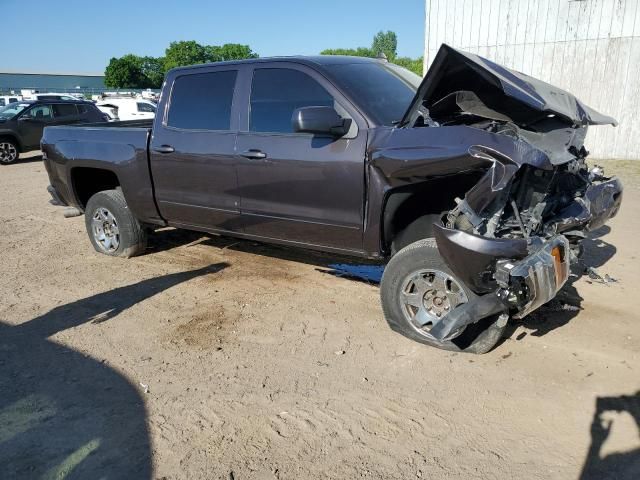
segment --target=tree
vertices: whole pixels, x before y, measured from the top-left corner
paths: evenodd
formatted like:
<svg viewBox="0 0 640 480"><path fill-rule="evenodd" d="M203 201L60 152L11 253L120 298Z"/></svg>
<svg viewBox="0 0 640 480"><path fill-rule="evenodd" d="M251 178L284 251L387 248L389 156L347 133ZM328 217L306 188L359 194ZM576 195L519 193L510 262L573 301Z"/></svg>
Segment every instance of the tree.
<svg viewBox="0 0 640 480"><path fill-rule="evenodd" d="M165 73L172 68L209 62L250 58L257 58L258 56L248 45L236 44L225 44L221 46L213 45L201 45L194 41L171 42L165 53L165 57L153 57L149 56L141 57L130 53L119 58L111 58L105 72L105 85L114 88L161 88Z"/></svg>
<svg viewBox="0 0 640 480"><path fill-rule="evenodd" d="M115 88L139 88L143 84L145 79L142 70L140 58L132 54L127 54L120 58L111 58L109 63L105 71L105 86Z"/></svg>
<svg viewBox="0 0 640 480"><path fill-rule="evenodd" d="M364 47L359 47L355 49L336 48L338 49L326 49L320 52L321 55L345 55L365 57L375 57L371 49Z"/></svg>
<svg viewBox="0 0 640 480"><path fill-rule="evenodd" d="M414 59L407 57L398 57L393 60L393 63L401 66L415 73L420 76L423 76L423 57L421 57Z"/></svg>
<svg viewBox="0 0 640 480"><path fill-rule="evenodd" d="M144 81L145 85L139 88L160 88L164 79L164 57L153 57L148 56L140 58L141 70L144 77Z"/></svg>
<svg viewBox="0 0 640 480"><path fill-rule="evenodd" d="M194 41L178 41L176 42L171 42L165 52L164 63L164 72L176 67L183 66L205 63L207 60L205 47Z"/></svg>
<svg viewBox="0 0 640 480"><path fill-rule="evenodd" d="M397 42L397 37L395 32L391 31L384 32L380 31L374 36L371 49L375 56L379 56L382 52L390 62L396 58Z"/></svg>
<svg viewBox="0 0 640 480"><path fill-rule="evenodd" d="M204 47L206 62L212 62L233 60L253 58L257 58L259 55L252 51L248 45L234 44L225 44L221 46L209 45Z"/></svg>
<svg viewBox="0 0 640 480"><path fill-rule="evenodd" d="M362 47L354 48L344 48L326 49L320 52L321 55L346 55L368 57L378 57L380 53L384 53L387 59L391 62L401 66L421 76L423 75L423 58L421 57L414 59L407 57L396 57L397 39L395 32L391 31L384 32L380 31L374 36L371 48Z"/></svg>

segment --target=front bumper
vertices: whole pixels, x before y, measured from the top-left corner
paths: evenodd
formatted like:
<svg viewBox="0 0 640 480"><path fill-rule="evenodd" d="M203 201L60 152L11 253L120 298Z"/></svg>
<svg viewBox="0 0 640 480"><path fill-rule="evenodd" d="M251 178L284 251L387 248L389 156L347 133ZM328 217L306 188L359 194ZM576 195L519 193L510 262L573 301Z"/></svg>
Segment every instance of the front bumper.
<svg viewBox="0 0 640 480"><path fill-rule="evenodd" d="M513 314L513 318L522 318L554 298L568 279L570 267L570 249L568 240L562 234L552 238L540 246L537 250L518 262L504 261L498 263L495 276L501 288L497 295L510 306L516 308L517 312Z"/></svg>
<svg viewBox="0 0 640 480"><path fill-rule="evenodd" d="M515 318L522 318L552 299L567 281L570 267L570 257L569 242L563 235L557 235L546 241L537 236L528 241L523 239L491 239L435 225L435 236L439 252L454 274L464 282L473 292L467 303L456 308L429 333L438 339L445 339L451 333L466 325L476 322L491 315L512 311Z"/></svg>

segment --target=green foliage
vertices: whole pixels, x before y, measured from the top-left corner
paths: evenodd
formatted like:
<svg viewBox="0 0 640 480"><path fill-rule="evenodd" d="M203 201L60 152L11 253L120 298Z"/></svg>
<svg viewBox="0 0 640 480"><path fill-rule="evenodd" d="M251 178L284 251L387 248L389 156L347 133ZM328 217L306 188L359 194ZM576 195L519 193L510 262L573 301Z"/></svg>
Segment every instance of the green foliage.
<svg viewBox="0 0 640 480"><path fill-rule="evenodd" d="M249 58L257 58L258 54L252 51L248 45L234 44L225 44L221 46L211 45L201 45L194 41L171 42L165 53L165 57L140 57L131 53L119 58L112 58L105 70L105 86L113 88L161 88L165 73L172 68L202 63Z"/></svg>
<svg viewBox="0 0 640 480"><path fill-rule="evenodd" d="M381 31L374 36L371 48L364 47L352 48L342 48L326 49L320 52L321 55L346 55L368 57L376 58L380 53L384 53L388 60L409 70L421 76L423 75L423 58L421 57L414 59L407 57L397 57L397 37L394 31L389 31L385 32Z"/></svg>
<svg viewBox="0 0 640 480"><path fill-rule="evenodd" d="M248 45L234 44L225 44L221 46L210 45L204 47L205 51L205 57L207 62L227 61L232 60L253 58L257 58L258 54L252 51Z"/></svg>
<svg viewBox="0 0 640 480"><path fill-rule="evenodd" d="M344 55L364 57L375 57L371 49L364 47L359 47L355 49L346 49L342 48L332 49L326 49L320 52L321 55Z"/></svg>
<svg viewBox="0 0 640 480"><path fill-rule="evenodd" d="M139 88L161 88L164 78L164 57L153 57L147 56L140 58L141 70L145 78L145 85Z"/></svg>
<svg viewBox="0 0 640 480"><path fill-rule="evenodd" d="M423 76L423 57L421 57L414 59L407 57L398 57L393 60L393 63L401 66L415 73L420 76Z"/></svg>
<svg viewBox="0 0 640 480"><path fill-rule="evenodd" d="M164 71L166 72L171 69L177 67L205 63L207 60L205 47L194 41L179 41L175 42L171 42L165 52L164 63Z"/></svg>
<svg viewBox="0 0 640 480"><path fill-rule="evenodd" d="M374 55L377 56L383 53L389 61L393 61L396 57L397 45L397 37L395 32L391 31L384 32L380 31L374 36L371 49Z"/></svg>
<svg viewBox="0 0 640 480"><path fill-rule="evenodd" d="M120 58L111 58L109 63L105 71L105 78L104 82L106 87L125 88L140 88L139 85L145 83L145 78L142 72L140 57L130 54L128 54Z"/></svg>

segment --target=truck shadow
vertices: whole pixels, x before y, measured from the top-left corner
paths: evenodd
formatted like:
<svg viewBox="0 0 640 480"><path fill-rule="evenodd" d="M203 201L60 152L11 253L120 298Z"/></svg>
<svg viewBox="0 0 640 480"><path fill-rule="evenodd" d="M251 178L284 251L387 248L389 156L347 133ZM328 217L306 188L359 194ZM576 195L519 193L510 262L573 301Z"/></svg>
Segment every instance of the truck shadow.
<svg viewBox="0 0 640 480"><path fill-rule="evenodd" d="M269 244L193 231L170 228L162 228L149 235L147 254L151 254L176 248L200 245L204 245L220 249L253 254L268 257L297 262L320 267L325 267L333 263L344 263L373 264L380 263L343 255L311 250L298 247Z"/></svg>
<svg viewBox="0 0 640 480"><path fill-rule="evenodd" d="M140 390L119 373L104 363L64 346L49 338L58 332L84 324L107 321L130 307L180 283L224 269L228 264L220 263L203 268L157 277L88 297L56 308L27 322L13 326L0 321L0 445L0 479L25 478L151 478L152 471L150 441L146 420L146 411Z"/></svg>
<svg viewBox="0 0 640 480"><path fill-rule="evenodd" d="M640 390L634 394L611 397L597 397L596 402L596 408L590 429L591 441L579 480L632 479L640 479ZM637 443L629 450L604 454L603 449L606 441L616 433L615 428L623 428L616 425L616 420L625 414L630 415L635 422L637 433Z"/></svg>

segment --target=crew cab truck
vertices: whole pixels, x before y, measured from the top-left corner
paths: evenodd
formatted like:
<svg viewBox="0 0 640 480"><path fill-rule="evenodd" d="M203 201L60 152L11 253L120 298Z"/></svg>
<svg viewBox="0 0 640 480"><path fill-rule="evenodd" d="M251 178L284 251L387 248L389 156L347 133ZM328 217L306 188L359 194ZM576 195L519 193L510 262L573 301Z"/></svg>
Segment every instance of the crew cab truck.
<svg viewBox="0 0 640 480"><path fill-rule="evenodd" d="M424 80L385 60L335 56L270 58L216 63L174 69L167 74L154 121L118 122L103 125L46 128L41 144L54 202L84 211L89 239L98 253L127 257L144 253L147 235L156 227L169 226L388 261L381 283L383 313L391 328L417 341L444 349L482 353L495 346L509 318L521 318L551 299L568 279L570 263L580 256L580 240L616 213L622 198L622 184L596 168L588 170L583 142L589 124L615 124L615 120L589 108L567 92L474 55L443 45Z"/></svg>

